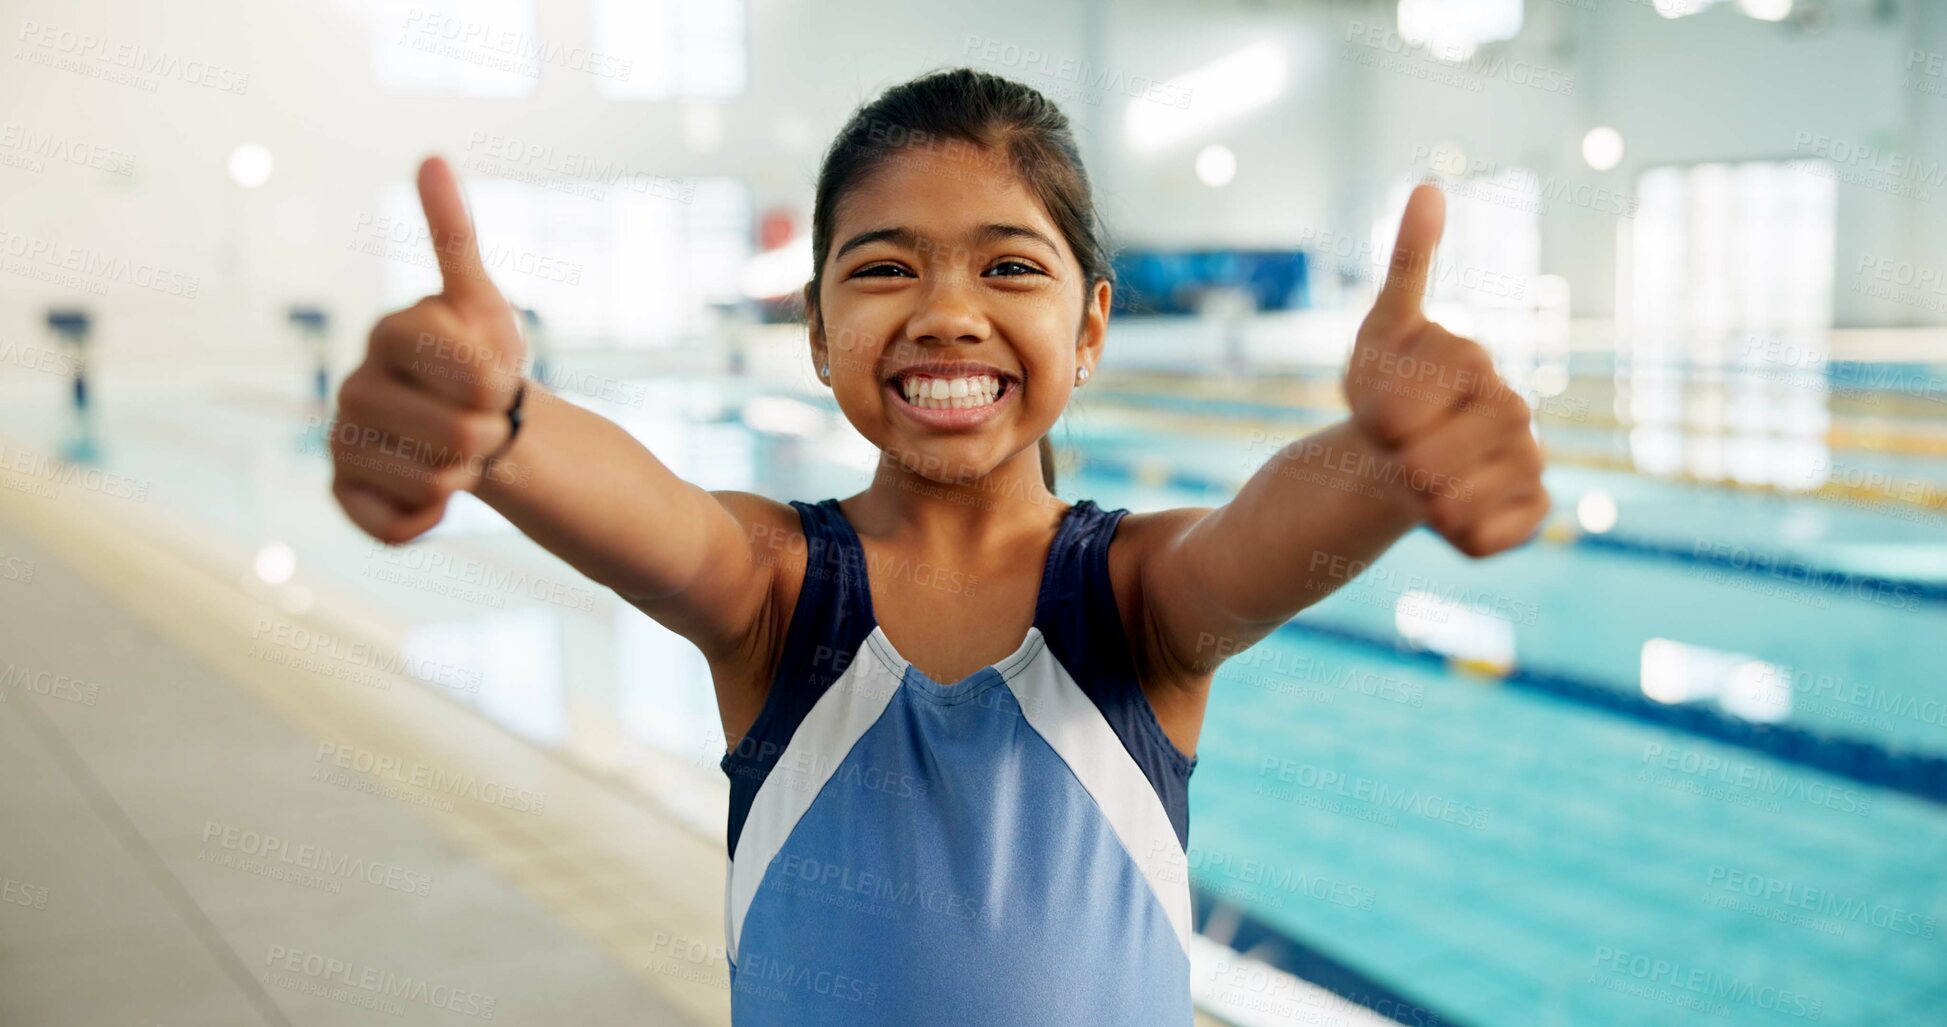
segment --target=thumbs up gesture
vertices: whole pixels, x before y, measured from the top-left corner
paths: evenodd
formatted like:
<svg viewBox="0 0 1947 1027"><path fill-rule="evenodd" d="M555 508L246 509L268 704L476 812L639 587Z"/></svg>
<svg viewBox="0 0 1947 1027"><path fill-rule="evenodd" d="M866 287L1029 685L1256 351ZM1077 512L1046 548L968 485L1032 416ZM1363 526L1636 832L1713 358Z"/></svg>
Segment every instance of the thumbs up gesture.
<svg viewBox="0 0 1947 1027"><path fill-rule="evenodd" d="M1397 477L1420 498L1428 525L1462 552L1478 559L1525 542L1546 515L1551 503L1541 481L1543 458L1529 427L1529 407L1496 373L1488 353L1476 342L1457 336L1425 317L1422 306L1432 260L1444 226L1444 197L1436 187L1423 184L1413 191L1404 213L1385 285L1359 330L1344 385L1354 425L1398 462Z"/></svg>
<svg viewBox="0 0 1947 1027"><path fill-rule="evenodd" d="M524 349L512 309L491 282L482 263L470 217L451 167L435 156L420 166L417 185L442 278L442 292L380 319L370 335L368 356L339 389L337 420L330 433L334 469L333 494L355 525L378 540L395 544L416 538L438 523L453 492L478 487L493 457L510 440L511 424L507 414L519 386Z"/></svg>

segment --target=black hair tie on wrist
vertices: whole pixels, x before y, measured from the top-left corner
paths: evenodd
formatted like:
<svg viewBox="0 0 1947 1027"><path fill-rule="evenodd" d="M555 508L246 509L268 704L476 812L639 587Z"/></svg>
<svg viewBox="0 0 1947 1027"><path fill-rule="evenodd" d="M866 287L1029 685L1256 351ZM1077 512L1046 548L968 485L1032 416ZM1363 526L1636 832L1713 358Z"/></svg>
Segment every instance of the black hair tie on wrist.
<svg viewBox="0 0 1947 1027"><path fill-rule="evenodd" d="M484 459L482 477L489 475L496 461L510 449L519 433L523 422L523 406L527 382L523 379L518 386L512 404L506 413L510 430L507 439L491 454Z"/></svg>

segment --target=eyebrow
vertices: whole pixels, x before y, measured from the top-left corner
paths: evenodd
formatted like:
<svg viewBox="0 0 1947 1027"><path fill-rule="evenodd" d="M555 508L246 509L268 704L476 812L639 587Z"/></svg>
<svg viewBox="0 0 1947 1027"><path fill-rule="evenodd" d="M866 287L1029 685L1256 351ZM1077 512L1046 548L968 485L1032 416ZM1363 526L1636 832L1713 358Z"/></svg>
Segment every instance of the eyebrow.
<svg viewBox="0 0 1947 1027"><path fill-rule="evenodd" d="M860 233L847 240L834 253L832 259L839 260L853 250L878 242L887 242L910 249L919 249L919 235L911 229L904 227L887 227ZM1059 247L1043 233L1021 225L998 223L991 223L979 227L974 236L978 241L987 242L1015 239L1025 239L1040 243L1052 252L1059 253Z"/></svg>
<svg viewBox="0 0 1947 1027"><path fill-rule="evenodd" d="M888 227L857 234L840 246L833 256L833 260L841 259L852 250L877 242L889 242L909 249L917 248L918 236L911 229L900 227Z"/></svg>
<svg viewBox="0 0 1947 1027"><path fill-rule="evenodd" d="M982 241L997 241L1013 239L1028 239L1039 243L1055 253L1060 253L1059 247L1044 234L1028 227L1010 224L988 224L983 226L975 236Z"/></svg>

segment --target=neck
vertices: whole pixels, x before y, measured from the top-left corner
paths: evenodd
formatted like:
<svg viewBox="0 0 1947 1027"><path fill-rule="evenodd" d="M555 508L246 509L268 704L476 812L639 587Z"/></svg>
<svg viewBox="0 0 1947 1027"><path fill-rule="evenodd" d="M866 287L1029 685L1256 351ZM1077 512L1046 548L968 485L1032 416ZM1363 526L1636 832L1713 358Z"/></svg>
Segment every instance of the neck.
<svg viewBox="0 0 1947 1027"><path fill-rule="evenodd" d="M857 526L863 533L882 536L899 535L916 539L924 547L962 547L981 539L1047 530L1047 524L1058 519L1067 506L1044 485L1038 446L1030 446L981 477L959 482L940 482L912 472L889 455L883 455L870 487L851 501L857 512Z"/></svg>

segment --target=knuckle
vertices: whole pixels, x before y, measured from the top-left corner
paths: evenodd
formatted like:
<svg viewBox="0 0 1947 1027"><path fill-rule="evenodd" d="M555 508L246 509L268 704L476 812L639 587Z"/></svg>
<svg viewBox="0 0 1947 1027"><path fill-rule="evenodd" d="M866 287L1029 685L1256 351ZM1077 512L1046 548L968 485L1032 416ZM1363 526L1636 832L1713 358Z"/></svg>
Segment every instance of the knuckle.
<svg viewBox="0 0 1947 1027"><path fill-rule="evenodd" d="M489 410L494 408L499 394L490 369L486 367L475 367L469 369L463 381L466 404L480 410Z"/></svg>
<svg viewBox="0 0 1947 1027"><path fill-rule="evenodd" d="M370 398L374 382L368 365L362 365L344 380L339 387L338 402L341 411L363 409Z"/></svg>
<svg viewBox="0 0 1947 1027"><path fill-rule="evenodd" d="M498 426L490 417L482 415L465 415L456 419L452 426L451 441L454 449L464 456L483 455L491 449Z"/></svg>
<svg viewBox="0 0 1947 1027"><path fill-rule="evenodd" d="M474 474L464 463L443 470L435 476L435 493L441 500L465 489L473 480Z"/></svg>
<svg viewBox="0 0 1947 1027"><path fill-rule="evenodd" d="M1473 559L1480 559L1494 554L1498 550L1482 525L1476 525L1458 533L1453 543L1460 552Z"/></svg>

